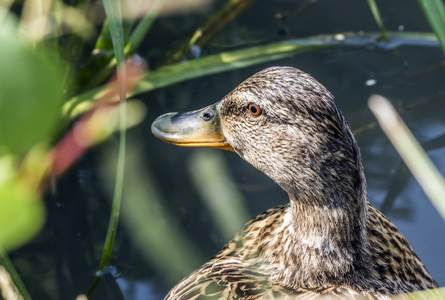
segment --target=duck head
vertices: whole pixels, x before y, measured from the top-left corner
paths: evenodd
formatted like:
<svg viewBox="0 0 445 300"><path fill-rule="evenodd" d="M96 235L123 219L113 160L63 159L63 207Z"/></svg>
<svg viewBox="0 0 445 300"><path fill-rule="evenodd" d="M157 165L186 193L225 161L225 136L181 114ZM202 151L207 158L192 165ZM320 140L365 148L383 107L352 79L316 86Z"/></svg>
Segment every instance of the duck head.
<svg viewBox="0 0 445 300"><path fill-rule="evenodd" d="M272 67L259 72L243 82L220 101L205 108L192 112L165 114L156 119L152 126L152 131L156 137L166 142L181 146L199 147L208 146L234 151L251 164L274 180L293 198L297 198L299 202L313 203L315 198L320 205L344 205L337 199L343 199L345 195L353 195L357 199L362 198L364 180L358 147L331 93L322 85L308 74L292 67Z"/></svg>

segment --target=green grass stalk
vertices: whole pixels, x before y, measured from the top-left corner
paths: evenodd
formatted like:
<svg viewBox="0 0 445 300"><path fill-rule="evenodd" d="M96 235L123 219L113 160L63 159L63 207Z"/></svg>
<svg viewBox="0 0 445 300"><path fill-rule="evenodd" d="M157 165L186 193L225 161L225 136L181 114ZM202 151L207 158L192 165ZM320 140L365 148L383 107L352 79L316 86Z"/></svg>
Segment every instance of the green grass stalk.
<svg viewBox="0 0 445 300"><path fill-rule="evenodd" d="M190 48L194 45L201 46L205 44L212 36L223 28L232 20L248 7L255 0L229 0L225 5L212 16L202 28L197 29L194 33L182 47L173 53L174 54L169 53L167 59L168 64L172 64L181 61L184 56L189 52Z"/></svg>
<svg viewBox="0 0 445 300"><path fill-rule="evenodd" d="M376 3L375 0L368 0L368 3L370 7L371 11L378 26L381 32L381 39L387 41L388 39L387 31L383 23L380 12Z"/></svg>
<svg viewBox="0 0 445 300"><path fill-rule="evenodd" d="M432 28L436 34L441 45L443 51L445 54L445 7L442 0L418 0L422 8L424 13Z"/></svg>
<svg viewBox="0 0 445 300"><path fill-rule="evenodd" d="M406 164L422 187L424 191L444 220L445 220L445 183L444 179L408 128L387 99L378 95L372 95L369 100L369 106L376 117L380 125Z"/></svg>
<svg viewBox="0 0 445 300"><path fill-rule="evenodd" d="M364 47L372 45L388 48L395 48L405 45L414 45L437 46L437 37L431 33L401 32L387 32L391 42L385 43L375 42L380 33L371 32L365 33L352 33L327 34L251 47L216 54L159 68L155 70L147 71L143 77L127 97L147 92L176 83L204 76L242 68L265 62L270 62L306 52L317 51L330 47L341 46ZM105 88L101 86L74 97L66 103L63 109L66 121L72 120L89 109L96 99L100 98Z"/></svg>
<svg viewBox="0 0 445 300"><path fill-rule="evenodd" d="M147 13L139 22L131 34L128 42L125 48L125 54L132 54L139 46L144 39L147 33L156 19L161 8L165 0L155 0L150 9Z"/></svg>
<svg viewBox="0 0 445 300"><path fill-rule="evenodd" d="M117 71L119 86L120 86L119 93L121 103L120 108L120 139L114 192L110 218L105 242L98 272L94 281L87 294L90 295L99 281L109 263L115 239L119 219L123 188L125 161L126 137L126 105L125 101L126 97L126 81L124 45L124 38L120 2L115 0L103 0L104 6L108 21L109 28L112 39L113 47L118 66Z"/></svg>

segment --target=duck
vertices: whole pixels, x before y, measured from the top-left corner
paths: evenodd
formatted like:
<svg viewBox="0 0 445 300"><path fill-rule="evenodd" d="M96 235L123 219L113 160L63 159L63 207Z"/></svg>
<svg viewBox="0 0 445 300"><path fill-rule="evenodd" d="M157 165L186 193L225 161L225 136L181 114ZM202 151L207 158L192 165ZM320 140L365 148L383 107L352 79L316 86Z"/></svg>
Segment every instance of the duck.
<svg viewBox="0 0 445 300"><path fill-rule="evenodd" d="M251 220L211 259L172 288L164 300L215 299L309 299L326 296L353 299L389 299L393 295L436 288L437 284L431 276L406 239L386 217L369 203L366 182L359 147L350 128L331 93L312 76L296 68L280 66L264 69L245 80L217 103L192 112L168 113L157 118L152 124L152 133L162 141L184 147L212 147L232 151L276 182L290 196L287 204L270 209Z"/></svg>

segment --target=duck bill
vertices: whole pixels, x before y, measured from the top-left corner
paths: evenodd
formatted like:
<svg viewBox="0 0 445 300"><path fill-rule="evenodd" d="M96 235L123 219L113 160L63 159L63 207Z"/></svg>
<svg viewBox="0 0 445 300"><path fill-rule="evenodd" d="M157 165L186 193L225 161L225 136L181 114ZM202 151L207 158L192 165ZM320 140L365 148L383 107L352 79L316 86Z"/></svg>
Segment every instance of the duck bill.
<svg viewBox="0 0 445 300"><path fill-rule="evenodd" d="M212 147L231 151L235 151L227 142L222 130L220 115L221 101L202 109L190 112L168 113L157 118L153 123L151 127L152 133L159 139L165 142L180 146L189 147Z"/></svg>

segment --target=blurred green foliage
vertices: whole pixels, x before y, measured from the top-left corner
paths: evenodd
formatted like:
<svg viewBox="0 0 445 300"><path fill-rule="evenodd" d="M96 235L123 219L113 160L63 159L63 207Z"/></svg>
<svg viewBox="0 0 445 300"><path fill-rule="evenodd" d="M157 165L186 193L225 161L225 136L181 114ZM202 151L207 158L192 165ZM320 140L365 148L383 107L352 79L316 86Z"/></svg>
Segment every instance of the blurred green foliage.
<svg viewBox="0 0 445 300"><path fill-rule="evenodd" d="M48 140L56 131L56 126L60 120L62 99L61 94L62 84L60 68L52 61L23 42L14 35L1 35L0 40L0 81L2 86L0 90L0 144L4 153L10 153L24 155L32 146L41 141Z"/></svg>
<svg viewBox="0 0 445 300"><path fill-rule="evenodd" d="M13 177L0 179L0 243L1 247L6 250L12 250L24 244L40 230L44 221L45 212L43 203L35 189L31 187L17 177ZM4 157L0 163L0 167L5 171L5 162L8 158ZM13 169L8 172L13 175Z"/></svg>
<svg viewBox="0 0 445 300"><path fill-rule="evenodd" d="M31 177L40 173L39 170L30 170L35 174L30 174L23 164L27 156L34 155L38 152L29 150L41 143L47 144L56 132L61 117L62 93L62 79L60 67L52 61L42 52L35 50L31 44L18 37L17 22L11 17L5 21L9 24L5 24L1 27L0 40L0 79L1 84L0 93L0 247L5 250L12 250L26 242L37 233L42 226L44 219L44 209L38 185Z"/></svg>

